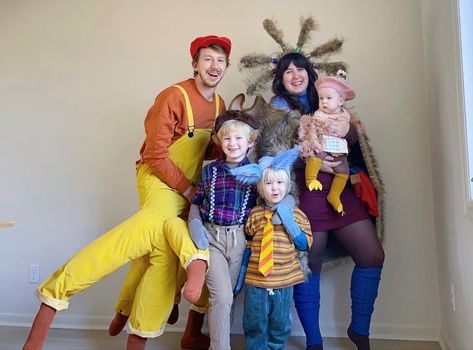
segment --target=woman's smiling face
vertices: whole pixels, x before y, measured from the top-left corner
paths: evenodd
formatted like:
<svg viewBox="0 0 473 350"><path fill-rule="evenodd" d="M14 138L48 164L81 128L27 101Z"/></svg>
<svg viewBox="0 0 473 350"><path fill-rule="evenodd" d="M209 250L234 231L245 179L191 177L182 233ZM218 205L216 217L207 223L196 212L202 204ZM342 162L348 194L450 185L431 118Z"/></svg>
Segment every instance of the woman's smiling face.
<svg viewBox="0 0 473 350"><path fill-rule="evenodd" d="M298 95L302 95L306 92L308 85L308 81L309 81L307 72L304 68L300 68L295 65L292 61L283 74L283 84L287 91L291 94Z"/></svg>

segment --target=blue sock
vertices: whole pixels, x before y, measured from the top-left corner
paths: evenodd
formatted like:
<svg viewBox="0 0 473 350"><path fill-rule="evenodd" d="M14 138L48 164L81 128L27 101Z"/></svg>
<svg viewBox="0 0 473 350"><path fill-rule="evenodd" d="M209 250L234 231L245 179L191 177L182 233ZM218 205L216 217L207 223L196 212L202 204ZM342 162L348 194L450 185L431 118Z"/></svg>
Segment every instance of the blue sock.
<svg viewBox="0 0 473 350"><path fill-rule="evenodd" d="M349 328L354 332L360 335L369 336L369 331L372 314L374 310L374 303L376 299L379 285L382 268L363 268L355 267L352 274L351 284L352 314L352 320Z"/></svg>
<svg viewBox="0 0 473 350"><path fill-rule="evenodd" d="M320 273L313 275L309 275L308 281L294 286L294 296L295 306L306 336L306 342L307 346L313 345L322 344L323 340L320 332L319 321L320 297Z"/></svg>

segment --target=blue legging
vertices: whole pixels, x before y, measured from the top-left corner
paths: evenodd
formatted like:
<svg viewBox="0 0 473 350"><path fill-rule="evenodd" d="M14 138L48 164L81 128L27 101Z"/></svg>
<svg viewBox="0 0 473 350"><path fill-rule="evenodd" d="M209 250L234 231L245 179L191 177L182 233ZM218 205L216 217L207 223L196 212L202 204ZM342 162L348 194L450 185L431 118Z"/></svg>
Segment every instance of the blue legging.
<svg viewBox="0 0 473 350"><path fill-rule="evenodd" d="M306 342L307 346L321 344L323 340L320 332L319 321L320 297L320 273L309 276L307 282L298 284L294 286L294 298L295 306L306 336Z"/></svg>
<svg viewBox="0 0 473 350"><path fill-rule="evenodd" d="M353 271L351 283L352 309L352 322L350 327L355 333L368 336L371 317L380 279L381 270L384 260L384 253L373 226L370 220L364 220L330 231L345 248L352 258L356 266ZM294 299L297 312L306 335L307 346L321 344L323 340L320 332L319 321L320 295L320 274L323 257L329 231L313 232L314 241L309 253L309 266L313 274L306 283L294 286Z"/></svg>

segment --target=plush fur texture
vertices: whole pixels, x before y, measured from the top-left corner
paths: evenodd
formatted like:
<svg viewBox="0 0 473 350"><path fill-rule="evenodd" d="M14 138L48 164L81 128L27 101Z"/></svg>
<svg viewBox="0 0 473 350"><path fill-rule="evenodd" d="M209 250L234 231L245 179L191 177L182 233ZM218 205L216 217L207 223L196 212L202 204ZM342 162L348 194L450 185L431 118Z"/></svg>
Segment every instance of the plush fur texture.
<svg viewBox="0 0 473 350"><path fill-rule="evenodd" d="M257 156L262 156L266 155L273 156L284 150L294 147L294 142L297 137L297 130L301 114L296 111L288 111L276 109L266 104L261 110L261 130L266 131L266 135L261 135L261 139L256 144L255 149Z"/></svg>
<svg viewBox="0 0 473 350"><path fill-rule="evenodd" d="M314 117L311 115L303 115L300 120L298 135L300 152L303 158L312 157L323 151L323 135L328 135L329 133L324 122L319 118Z"/></svg>
<svg viewBox="0 0 473 350"><path fill-rule="evenodd" d="M266 155L273 156L283 151L293 147L297 138L297 131L301 114L296 111L287 111L274 108L267 104L264 104L260 110L261 112L261 131L260 136L254 147L254 155L256 159L258 159ZM294 180L295 176L293 174L291 178L292 183L290 192L296 199L297 204L298 192Z"/></svg>
<svg viewBox="0 0 473 350"><path fill-rule="evenodd" d="M311 32L314 31L318 30L318 25L315 20L311 17L306 17L308 18L301 18L300 21L300 25L301 27L298 39L296 45L297 48L302 48L309 41Z"/></svg>
<svg viewBox="0 0 473 350"><path fill-rule="evenodd" d="M342 48L344 40L340 38L334 38L323 44L317 47L312 51L308 54L312 57L317 58L326 58L333 54L338 53L342 50Z"/></svg>
<svg viewBox="0 0 473 350"><path fill-rule="evenodd" d="M355 115L351 115L351 123L356 126L358 134L360 147L367 170L367 174L369 175L371 182L377 193L377 199L380 215L376 220L376 228L378 239L382 242L384 236L385 226L384 220L385 218L384 212L385 208L384 199L385 194L384 185L378 168L378 164L371 146L363 124L359 118Z"/></svg>
<svg viewBox="0 0 473 350"><path fill-rule="evenodd" d="M261 120L262 126L260 136L255 147L255 153L257 158L266 155L274 155L293 146L297 140L299 123L301 116L300 112L279 110L266 104L261 110ZM351 114L351 122L356 128L359 138L359 142L353 150L355 156L360 153L361 162L366 166L366 170L377 193L378 206L380 210L380 215L376 220L376 229L379 240L382 241L384 234L384 188L375 157L371 147L363 125L358 117ZM348 255L337 241L328 242L328 247L324 261L333 263L338 261L342 261ZM292 193L296 199L296 203L298 196L296 186L292 186ZM303 253L302 261L304 264L305 258ZM324 264L324 266L329 266L333 264Z"/></svg>

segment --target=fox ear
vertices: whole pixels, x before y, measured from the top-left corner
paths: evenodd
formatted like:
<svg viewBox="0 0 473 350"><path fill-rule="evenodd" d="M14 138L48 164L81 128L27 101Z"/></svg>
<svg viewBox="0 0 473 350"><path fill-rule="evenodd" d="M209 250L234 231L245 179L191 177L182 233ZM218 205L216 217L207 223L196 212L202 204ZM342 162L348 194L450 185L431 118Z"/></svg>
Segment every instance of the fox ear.
<svg viewBox="0 0 473 350"><path fill-rule="evenodd" d="M242 93L241 93L234 97L230 103L228 110L237 110L241 111L243 110L243 106L245 99L245 95Z"/></svg>
<svg viewBox="0 0 473 350"><path fill-rule="evenodd" d="M244 113L245 112L253 116L253 117L258 119L262 114L264 109L267 104L263 97L258 95L259 96L256 96L253 104L250 108L244 109Z"/></svg>
<svg viewBox="0 0 473 350"><path fill-rule="evenodd" d="M256 96L254 101L250 108L244 108L245 96L243 93L240 93L231 100L228 110L235 110L242 111L258 119L262 113L264 108L267 104L265 100L262 96Z"/></svg>
<svg viewBox="0 0 473 350"><path fill-rule="evenodd" d="M220 141L217 136L216 134L212 134L212 137L211 137L213 141L216 145L220 145Z"/></svg>

